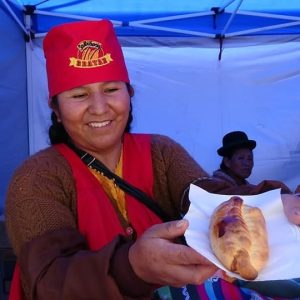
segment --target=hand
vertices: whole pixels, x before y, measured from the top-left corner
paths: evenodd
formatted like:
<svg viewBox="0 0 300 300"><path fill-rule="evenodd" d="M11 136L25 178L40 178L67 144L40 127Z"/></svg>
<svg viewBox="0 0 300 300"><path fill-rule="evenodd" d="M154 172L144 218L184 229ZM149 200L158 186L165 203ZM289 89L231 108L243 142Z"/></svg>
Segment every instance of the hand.
<svg viewBox="0 0 300 300"><path fill-rule="evenodd" d="M294 224L299 225L300 225L300 194L282 194L281 196L284 208L284 211L289 221Z"/></svg>
<svg viewBox="0 0 300 300"><path fill-rule="evenodd" d="M149 283L161 285L170 285L176 287L181 287L187 284L200 284L216 272L217 267L210 262L196 251L189 247L184 245L173 243L174 239L182 236L188 227L188 220L181 220L155 225L148 229L131 247L129 251L129 260L134 271L140 278Z"/></svg>

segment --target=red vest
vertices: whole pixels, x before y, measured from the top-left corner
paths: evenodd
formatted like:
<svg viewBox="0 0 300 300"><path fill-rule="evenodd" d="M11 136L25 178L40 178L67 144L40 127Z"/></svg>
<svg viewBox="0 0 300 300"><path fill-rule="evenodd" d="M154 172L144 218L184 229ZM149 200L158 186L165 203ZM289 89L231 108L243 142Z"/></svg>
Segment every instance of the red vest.
<svg viewBox="0 0 300 300"><path fill-rule="evenodd" d="M120 222L117 214L111 202L96 178L87 167L73 151L64 144L54 145L58 151L64 156L69 163L72 170L77 193L77 206L79 231L85 236L89 244L91 250L98 250L112 240L116 235L121 234L126 235L125 231ZM123 146L123 178L128 182L142 190L151 197L153 197L153 172L151 150L151 138L149 135L135 134L125 134ZM129 221L139 237L148 227L162 222L159 217L136 199L126 194L125 198ZM22 293L20 281L20 272L18 264L15 269L9 300L18 300L22 299Z"/></svg>

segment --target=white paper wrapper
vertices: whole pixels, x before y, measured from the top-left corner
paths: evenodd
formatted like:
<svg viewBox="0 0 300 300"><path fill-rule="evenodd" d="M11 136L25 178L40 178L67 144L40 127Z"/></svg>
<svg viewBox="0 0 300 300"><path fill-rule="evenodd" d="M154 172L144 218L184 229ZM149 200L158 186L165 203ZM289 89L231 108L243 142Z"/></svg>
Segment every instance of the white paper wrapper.
<svg viewBox="0 0 300 300"><path fill-rule="evenodd" d="M280 189L252 196L240 196L248 205L259 207L263 212L266 222L268 234L270 252L270 256L267 264L255 280L257 281L290 279L295 278L300 278L300 228L290 223L285 216L281 199ZM188 212L185 217L189 222L189 227L185 234L186 240L189 246L193 248L223 270L230 276L242 279L242 278L226 269L218 260L213 253L210 247L209 236L209 223L210 217L214 209L221 203L229 199L233 195L220 195L209 193L199 187L192 184L190 187L189 197L191 204Z"/></svg>

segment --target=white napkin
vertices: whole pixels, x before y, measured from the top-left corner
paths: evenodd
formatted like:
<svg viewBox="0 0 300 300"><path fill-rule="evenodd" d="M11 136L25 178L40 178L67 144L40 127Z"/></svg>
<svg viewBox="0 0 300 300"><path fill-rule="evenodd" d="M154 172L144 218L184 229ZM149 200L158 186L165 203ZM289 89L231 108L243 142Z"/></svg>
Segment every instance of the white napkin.
<svg viewBox="0 0 300 300"><path fill-rule="evenodd" d="M266 222L268 234L270 252L270 256L268 262L255 280L257 281L274 280L279 280L295 278L300 278L300 227L289 222L284 213L279 188L262 194L251 196L241 196L245 203L249 205L259 207L263 212ZM209 236L209 223L210 217L214 209L221 203L229 199L232 195L220 195L209 193L195 185L191 184L189 194L191 205L185 217L189 222L189 227L185 234L186 240L189 246L193 248L204 256L225 272L230 276L242 279L240 276L227 270L218 260L213 253L210 247Z"/></svg>

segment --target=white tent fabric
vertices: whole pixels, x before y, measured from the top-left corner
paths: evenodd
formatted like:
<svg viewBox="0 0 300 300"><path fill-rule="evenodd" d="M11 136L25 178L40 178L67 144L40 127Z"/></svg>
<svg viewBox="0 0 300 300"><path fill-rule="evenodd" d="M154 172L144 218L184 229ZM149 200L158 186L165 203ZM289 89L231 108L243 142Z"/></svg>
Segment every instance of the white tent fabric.
<svg viewBox="0 0 300 300"><path fill-rule="evenodd" d="M6 171L0 173L0 214L3 209L7 183L13 171L28 154L32 154L48 145L47 134L50 113L47 107L47 89L43 55L41 47L42 37L47 29L57 23L66 22L72 19L63 19L54 14L67 14L81 18L87 16L100 18L105 15L114 20L118 34L122 43L132 83L136 91L133 101L134 113L133 131L167 134L185 146L191 154L207 171L211 172L218 167L220 160L216 153L216 149L221 146L222 135L232 130L245 130L251 139L255 139L258 145L254 151L255 163L253 174L249 180L254 183L264 179L281 179L293 189L300 183L300 129L299 125L300 41L299 32L300 4L299 0L289 0L289 5L268 0L241 1L241 8L255 11L259 13L274 13L290 17L291 27L243 36L225 39L222 59L218 61L219 49L218 40L174 32L151 31L151 28L138 28L133 21L144 20L146 16L189 14L203 11L208 12L212 6L222 5L223 1L156 1L154 6L149 0L141 2L133 0L127 0L123 7L119 1L59 1L42 1L38 8L43 13L27 17L25 23L22 14L15 9L11 13L18 17L18 21L8 17L10 12L5 3L14 3L21 8L25 4L35 5L36 1L2 1L0 12L0 34L14 43L17 36L20 44L11 55L11 63L18 57L19 64L10 63L9 73L14 75L5 84L0 86L1 99L9 98L15 104L18 97L18 105L14 105L14 113L4 115L0 133L2 137L16 137L5 140L0 166ZM207 22L212 20L210 16L202 22L195 18L179 19L173 24L169 21L149 23L159 26L171 25L180 30L195 30L195 24L200 24L197 30L202 32L208 28L209 34L213 36L221 30L214 30ZM247 30L253 25L251 17L248 21L237 19L231 24L229 33ZM34 37L26 46L26 57L23 35L28 29ZM261 23L256 19L258 27L267 27L278 23L271 24L267 19ZM7 64L0 58L0 69L2 74L7 71ZM13 148L18 154L8 161L5 153L14 153ZM220 19L221 26L225 26L230 14L224 20ZM237 1L232 1L231 9L235 9ZM10 106L4 104L5 111ZM27 79L27 92L25 85Z"/></svg>
<svg viewBox="0 0 300 300"><path fill-rule="evenodd" d="M299 120L300 104L299 97L300 69L300 38L289 39L283 36L267 43L265 39L259 43L242 48L240 43L247 43L247 38L241 38L226 47L222 61L218 61L218 48L202 47L123 47L131 80L136 92L133 100L134 114L133 131L167 134L183 144L202 166L211 173L221 162L215 150L221 146L222 135L232 130L245 130L251 139L255 139L258 145L255 151L255 168L250 179L253 183L265 179L273 179L284 180L293 190L300 181L300 133ZM33 53L34 63L33 93L32 114L29 124L32 124L31 145L31 153L47 146L47 129L49 125L49 111L47 105L47 87L41 48L37 47ZM204 44L212 46L211 42L207 40Z"/></svg>

